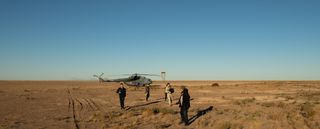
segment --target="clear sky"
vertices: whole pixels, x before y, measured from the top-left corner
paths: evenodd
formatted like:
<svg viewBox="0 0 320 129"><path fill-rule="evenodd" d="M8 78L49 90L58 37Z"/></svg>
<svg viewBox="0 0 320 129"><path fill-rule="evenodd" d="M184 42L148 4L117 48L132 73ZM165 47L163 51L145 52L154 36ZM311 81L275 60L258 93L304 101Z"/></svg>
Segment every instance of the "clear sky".
<svg viewBox="0 0 320 129"><path fill-rule="evenodd" d="M212 1L190 0L101 0L97 1L88 0L84 1L78 0L0 0L0 80L59 80L92 79L92 74L97 74L103 72L107 75L134 73L159 73L163 71L167 71L167 79L173 80L177 79L210 80L320 80L320 0L233 0Z"/></svg>

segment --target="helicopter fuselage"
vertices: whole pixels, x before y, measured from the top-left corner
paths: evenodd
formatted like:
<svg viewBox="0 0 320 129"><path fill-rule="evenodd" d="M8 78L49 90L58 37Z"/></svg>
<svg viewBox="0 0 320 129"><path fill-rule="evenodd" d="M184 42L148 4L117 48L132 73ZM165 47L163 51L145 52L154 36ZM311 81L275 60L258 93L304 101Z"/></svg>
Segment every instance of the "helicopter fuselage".
<svg viewBox="0 0 320 129"><path fill-rule="evenodd" d="M152 80L151 79L144 76L139 75L135 74L132 75L126 78L112 79L102 79L101 77L102 73L100 76L96 76L94 77L98 77L99 81L102 82L122 82L129 86L133 86L137 87L150 85L152 84Z"/></svg>
<svg viewBox="0 0 320 129"><path fill-rule="evenodd" d="M136 87L141 86L151 85L152 84L152 80L143 76L134 76L133 78L132 76L132 81L123 82L127 85L130 86L138 86Z"/></svg>

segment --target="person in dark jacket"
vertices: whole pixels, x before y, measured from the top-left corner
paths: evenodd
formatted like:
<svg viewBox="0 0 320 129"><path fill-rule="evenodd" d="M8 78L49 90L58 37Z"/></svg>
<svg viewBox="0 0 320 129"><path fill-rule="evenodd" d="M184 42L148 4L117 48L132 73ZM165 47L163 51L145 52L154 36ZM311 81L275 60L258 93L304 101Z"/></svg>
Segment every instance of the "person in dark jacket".
<svg viewBox="0 0 320 129"><path fill-rule="evenodd" d="M146 85L145 88L145 93L146 101L148 101L148 99L150 96L150 85Z"/></svg>
<svg viewBox="0 0 320 129"><path fill-rule="evenodd" d="M180 98L178 103L180 108L181 122L182 124L182 122L186 125L190 124L187 122L189 122L188 119L188 110L190 106L190 96L188 92L188 89L185 87L183 87L183 90L182 90Z"/></svg>
<svg viewBox="0 0 320 129"><path fill-rule="evenodd" d="M117 90L116 93L120 94L119 95L119 97L121 109L125 109L124 105L126 94L126 89L124 87L122 82L121 81L120 86Z"/></svg>

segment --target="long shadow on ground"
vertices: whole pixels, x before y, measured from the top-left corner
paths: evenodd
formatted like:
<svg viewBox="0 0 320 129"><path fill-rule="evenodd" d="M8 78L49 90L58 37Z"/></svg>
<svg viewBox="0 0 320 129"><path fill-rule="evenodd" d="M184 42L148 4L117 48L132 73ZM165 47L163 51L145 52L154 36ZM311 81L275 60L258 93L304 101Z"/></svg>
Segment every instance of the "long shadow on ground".
<svg viewBox="0 0 320 129"><path fill-rule="evenodd" d="M190 121L188 123L189 125L195 121L195 120L204 115L208 112L212 111L213 110L213 106L209 106L209 107L203 110L198 111L196 115L192 116L188 121Z"/></svg>
<svg viewBox="0 0 320 129"><path fill-rule="evenodd" d="M132 106L128 106L130 107L125 110L128 110L134 108L136 108L145 106L157 103L162 102L159 100L151 102L148 103L140 104Z"/></svg>

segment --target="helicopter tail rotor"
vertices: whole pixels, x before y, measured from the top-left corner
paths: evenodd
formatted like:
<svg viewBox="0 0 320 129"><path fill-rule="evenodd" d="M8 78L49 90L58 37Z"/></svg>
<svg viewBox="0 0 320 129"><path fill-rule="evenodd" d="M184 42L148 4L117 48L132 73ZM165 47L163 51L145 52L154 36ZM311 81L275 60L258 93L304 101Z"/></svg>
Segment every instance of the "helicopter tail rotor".
<svg viewBox="0 0 320 129"><path fill-rule="evenodd" d="M102 83L104 80L101 78L104 73L102 73L98 76L99 75L93 75L93 77L95 77L99 79L99 83Z"/></svg>

